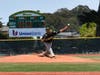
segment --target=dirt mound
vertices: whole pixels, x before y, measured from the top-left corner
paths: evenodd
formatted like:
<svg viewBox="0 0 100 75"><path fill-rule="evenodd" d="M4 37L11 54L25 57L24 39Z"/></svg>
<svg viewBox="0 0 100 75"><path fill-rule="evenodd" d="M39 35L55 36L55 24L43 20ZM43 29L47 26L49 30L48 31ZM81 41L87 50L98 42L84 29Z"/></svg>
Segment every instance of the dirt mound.
<svg viewBox="0 0 100 75"><path fill-rule="evenodd" d="M20 62L29 62L34 63L39 62L45 62L49 63L54 62L96 62L98 61L87 58L82 58L71 55L56 55L56 58L40 57L36 54L30 54L28 55L20 55L12 56L8 56L0 57L0 62L4 62L2 63L7 62L13 63ZM43 61L41 61L41 60L42 60Z"/></svg>

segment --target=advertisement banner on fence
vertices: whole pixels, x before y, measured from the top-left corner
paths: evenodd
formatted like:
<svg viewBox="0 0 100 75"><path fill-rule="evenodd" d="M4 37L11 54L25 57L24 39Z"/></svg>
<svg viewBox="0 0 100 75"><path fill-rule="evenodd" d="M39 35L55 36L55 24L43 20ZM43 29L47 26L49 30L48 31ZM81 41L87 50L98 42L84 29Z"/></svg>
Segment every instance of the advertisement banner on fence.
<svg viewBox="0 0 100 75"><path fill-rule="evenodd" d="M11 28L13 29L9 29L9 37L28 37L41 36L39 37L43 36L44 32L45 34L45 28Z"/></svg>

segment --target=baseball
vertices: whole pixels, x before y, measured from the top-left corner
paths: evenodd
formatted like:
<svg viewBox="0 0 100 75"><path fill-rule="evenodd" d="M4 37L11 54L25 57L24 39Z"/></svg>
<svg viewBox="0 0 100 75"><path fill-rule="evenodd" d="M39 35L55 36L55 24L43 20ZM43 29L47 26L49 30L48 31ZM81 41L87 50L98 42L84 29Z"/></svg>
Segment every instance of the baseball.
<svg viewBox="0 0 100 75"><path fill-rule="evenodd" d="M70 24L67 25L70 26Z"/></svg>

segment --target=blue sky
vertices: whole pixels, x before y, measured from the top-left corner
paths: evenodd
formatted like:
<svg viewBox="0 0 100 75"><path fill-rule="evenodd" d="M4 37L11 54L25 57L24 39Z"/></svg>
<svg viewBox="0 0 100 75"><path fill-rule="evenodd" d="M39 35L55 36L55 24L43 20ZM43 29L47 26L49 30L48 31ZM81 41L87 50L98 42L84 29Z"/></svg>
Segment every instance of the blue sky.
<svg viewBox="0 0 100 75"><path fill-rule="evenodd" d="M0 13L0 17L2 17L1 21L5 24L9 21L8 20L9 15L10 15L16 12L24 10L32 10L37 11L35 10L40 10L40 12L45 13L49 13L47 12L51 13L55 12L57 9L64 8L68 8L70 10L74 8L79 5L85 5L89 6L90 9L93 9L97 11L99 3L99 0L0 0L0 11L1 9Z"/></svg>

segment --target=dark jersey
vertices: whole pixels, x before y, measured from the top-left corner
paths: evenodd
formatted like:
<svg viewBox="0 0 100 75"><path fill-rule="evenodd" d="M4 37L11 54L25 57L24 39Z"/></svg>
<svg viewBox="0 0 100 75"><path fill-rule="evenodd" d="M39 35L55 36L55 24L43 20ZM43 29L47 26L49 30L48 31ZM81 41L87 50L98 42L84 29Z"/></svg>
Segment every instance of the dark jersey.
<svg viewBox="0 0 100 75"><path fill-rule="evenodd" d="M50 37L53 37L57 34L61 32L59 31L57 32L45 33L42 38L42 39L46 39L51 38L49 40L43 41L48 43L52 42L53 38Z"/></svg>

